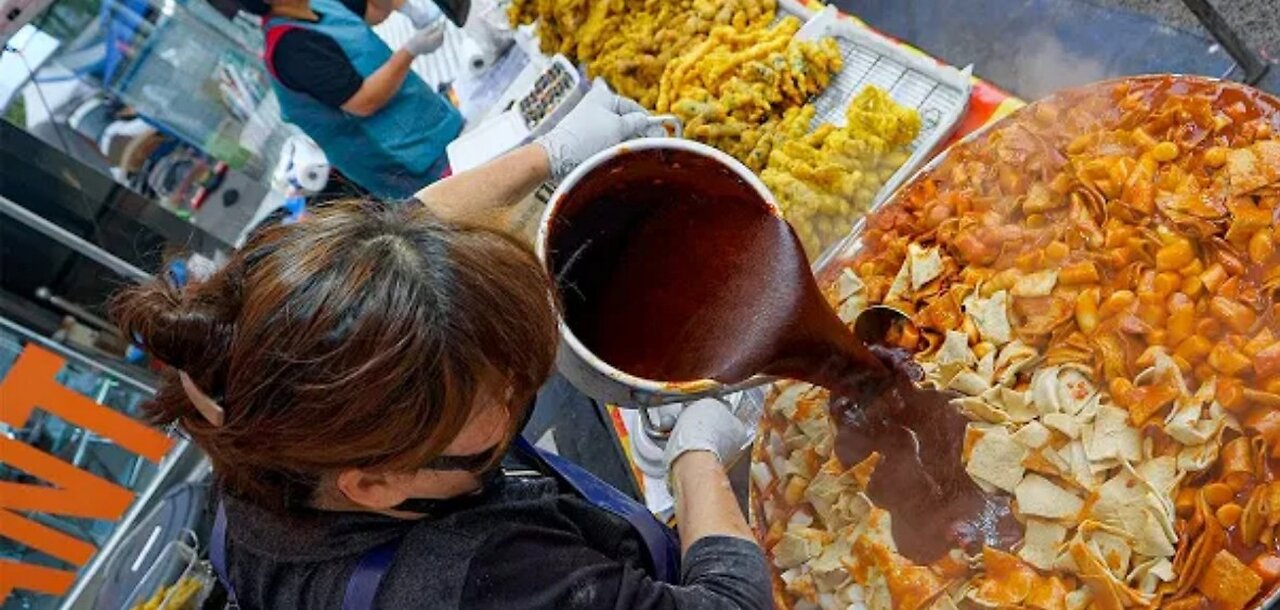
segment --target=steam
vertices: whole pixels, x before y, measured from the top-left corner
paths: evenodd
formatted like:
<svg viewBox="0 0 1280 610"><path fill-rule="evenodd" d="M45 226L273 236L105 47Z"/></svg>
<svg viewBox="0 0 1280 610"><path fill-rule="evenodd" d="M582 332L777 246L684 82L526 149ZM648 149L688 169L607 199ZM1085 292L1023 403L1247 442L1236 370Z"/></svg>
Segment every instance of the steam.
<svg viewBox="0 0 1280 610"><path fill-rule="evenodd" d="M1018 94L1029 100L1042 97L1060 89L1081 85L1105 79L1112 75L1098 59L1068 52L1056 36L1043 32L1033 32L1022 37L1020 41L1009 43L1008 48L1017 50L1006 57L1006 70L1011 76L1010 82L1019 83Z"/></svg>

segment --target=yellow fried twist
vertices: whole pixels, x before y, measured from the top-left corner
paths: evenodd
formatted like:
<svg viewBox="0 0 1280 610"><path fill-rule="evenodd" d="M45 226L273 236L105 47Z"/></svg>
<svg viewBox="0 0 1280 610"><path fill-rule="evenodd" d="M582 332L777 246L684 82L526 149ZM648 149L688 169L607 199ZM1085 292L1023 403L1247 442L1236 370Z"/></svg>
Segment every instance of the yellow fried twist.
<svg viewBox="0 0 1280 610"><path fill-rule="evenodd" d="M668 65L707 38L715 27L722 26L733 31L749 31L763 29L774 20L777 0L579 0L515 0L509 10L509 17L514 25L536 23L542 50L548 53L559 53L586 66L589 77L603 77L617 91L652 109L657 107L660 84Z"/></svg>
<svg viewBox="0 0 1280 610"><path fill-rule="evenodd" d="M795 229L810 256L815 257L828 245L848 231L856 217L865 212L882 186L909 157L907 147L919 134L920 120L915 110L903 107L894 102L884 90L870 86L859 93L846 110L846 127L823 124L808 134L797 133L794 124L779 145L773 146L761 175L762 180L774 193L785 216Z"/></svg>
<svg viewBox="0 0 1280 610"><path fill-rule="evenodd" d="M787 17L770 27L744 31L720 27L714 28L706 39L669 65L662 78L656 109L660 112L672 112L686 122L686 136L724 150L758 173L763 169L775 144L805 135L812 121L813 111L798 111L825 88L843 63L834 40L804 42L793 39L800 26L798 19ZM688 100L710 105L715 112L692 112Z"/></svg>

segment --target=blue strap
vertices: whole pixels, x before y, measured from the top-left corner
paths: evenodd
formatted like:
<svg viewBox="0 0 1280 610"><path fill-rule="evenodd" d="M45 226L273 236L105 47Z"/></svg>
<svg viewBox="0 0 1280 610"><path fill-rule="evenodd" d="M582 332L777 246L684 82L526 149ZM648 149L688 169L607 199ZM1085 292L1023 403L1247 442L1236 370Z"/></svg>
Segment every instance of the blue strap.
<svg viewBox="0 0 1280 610"><path fill-rule="evenodd" d="M660 521L644 506L574 463L558 455L538 449L522 437L517 437L516 448L534 459L539 459L562 480L589 502L627 521L644 542L658 580L673 584L679 584L679 544L675 533Z"/></svg>
<svg viewBox="0 0 1280 610"><path fill-rule="evenodd" d="M403 538L397 537L368 551L359 559L356 567L348 580L343 601L343 610L374 610L374 601L381 582L388 570ZM224 503L219 502L211 534L209 557L215 573L228 593L228 602L232 605L238 607L235 593L228 576L226 556L227 521Z"/></svg>
<svg viewBox="0 0 1280 610"><path fill-rule="evenodd" d="M216 575L221 582L227 593L229 604L238 606L235 593L228 575L226 557L227 518L224 504L219 501L211 534L209 553L209 558Z"/></svg>
<svg viewBox="0 0 1280 610"><path fill-rule="evenodd" d="M391 540L367 552L362 556L347 583L343 603L343 610L373 610L375 598L382 580L389 568L403 538L398 536Z"/></svg>

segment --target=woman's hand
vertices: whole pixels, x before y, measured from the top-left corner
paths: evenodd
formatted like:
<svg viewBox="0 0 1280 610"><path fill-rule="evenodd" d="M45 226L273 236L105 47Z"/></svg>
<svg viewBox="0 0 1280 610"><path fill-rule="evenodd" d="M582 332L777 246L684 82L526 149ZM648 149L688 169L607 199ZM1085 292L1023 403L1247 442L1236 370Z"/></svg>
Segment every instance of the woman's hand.
<svg viewBox="0 0 1280 610"><path fill-rule="evenodd" d="M611 92L602 80L597 79L589 92L578 104L558 125L534 141L546 150L549 160L551 176L556 181L562 180L576 167L595 154L621 142L642 135L651 124L649 117L642 106L632 100L617 95Z"/></svg>
<svg viewBox="0 0 1280 610"><path fill-rule="evenodd" d="M711 536L726 536L755 541L723 469L740 456L748 438L746 426L731 413L721 400L705 399L689 405L681 414L669 440L664 455L669 467L669 481L675 499L682 547L685 552L699 539Z"/></svg>
<svg viewBox="0 0 1280 610"><path fill-rule="evenodd" d="M527 239L513 218L515 207L548 179L560 180L589 157L624 140L642 135L649 129L665 133L665 129L654 123L637 103L611 93L602 81L597 80L591 91L556 127L533 143L513 150L484 165L440 181L420 191L416 197L446 220L475 222L510 231Z"/></svg>
<svg viewBox="0 0 1280 610"><path fill-rule="evenodd" d="M415 57L429 54L434 52L444 45L446 33L445 21L439 20L419 30L401 46L402 50Z"/></svg>
<svg viewBox="0 0 1280 610"><path fill-rule="evenodd" d="M679 417L665 448L664 457L669 469L684 453L691 451L706 451L712 453L720 463L727 467L739 457L748 438L747 428L719 399L710 398L697 401L684 408Z"/></svg>

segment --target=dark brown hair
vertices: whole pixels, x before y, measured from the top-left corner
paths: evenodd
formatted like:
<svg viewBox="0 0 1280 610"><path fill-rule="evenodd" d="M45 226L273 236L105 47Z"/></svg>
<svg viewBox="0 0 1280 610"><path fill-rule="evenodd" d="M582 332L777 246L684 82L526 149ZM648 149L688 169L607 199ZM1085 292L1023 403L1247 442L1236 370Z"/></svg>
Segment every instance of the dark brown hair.
<svg viewBox="0 0 1280 610"><path fill-rule="evenodd" d="M558 338L550 280L529 248L509 236L483 228L444 223L416 203L388 204L351 200L323 206L299 224L262 228L213 276L179 289L161 280L126 290L113 299L112 313L127 336L136 336L151 355L182 371L225 408L225 425L211 426L187 399L175 371L168 371L162 389L144 408L155 424L179 423L209 456L226 490L265 507L280 510L307 503L321 474L352 467L410 471L442 453L466 423L479 392L509 397L509 410L524 409L551 371Z"/></svg>

